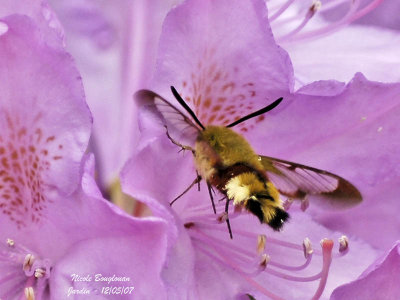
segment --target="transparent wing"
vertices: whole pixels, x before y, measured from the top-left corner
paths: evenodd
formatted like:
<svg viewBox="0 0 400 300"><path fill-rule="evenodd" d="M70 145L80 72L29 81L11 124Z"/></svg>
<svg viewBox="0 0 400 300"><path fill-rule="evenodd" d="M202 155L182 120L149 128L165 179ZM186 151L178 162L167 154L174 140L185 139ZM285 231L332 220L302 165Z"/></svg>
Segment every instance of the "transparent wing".
<svg viewBox="0 0 400 300"><path fill-rule="evenodd" d="M191 120L191 118L183 113L177 108L161 96L150 90L140 90L134 94L134 98L138 103L141 108L142 106L146 113L156 117L156 119L163 125L167 127L170 135L179 142L182 143L188 142L193 143L201 129Z"/></svg>
<svg viewBox="0 0 400 300"><path fill-rule="evenodd" d="M312 201L314 201L321 206L332 208L345 208L353 206L361 202L362 198L361 194L356 187L346 180L339 176L329 172L299 164L283 160L265 156L260 156L261 161L266 171L268 179L276 186L280 193L291 198L303 199L307 196Z"/></svg>

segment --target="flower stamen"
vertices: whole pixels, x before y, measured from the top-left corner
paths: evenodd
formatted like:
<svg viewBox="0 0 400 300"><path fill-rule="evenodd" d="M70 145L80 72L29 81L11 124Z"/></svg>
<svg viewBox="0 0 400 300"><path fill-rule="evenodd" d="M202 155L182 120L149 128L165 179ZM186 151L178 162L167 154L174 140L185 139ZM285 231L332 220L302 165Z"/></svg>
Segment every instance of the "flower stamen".
<svg viewBox="0 0 400 300"><path fill-rule="evenodd" d="M321 1L317 0L309 7L302 18L300 24L294 26L290 26L291 23L299 20L299 14L292 10L292 11L285 14L294 1L289 0L280 6L271 8L270 13L271 15L269 19L273 24L272 28L280 29L284 27L288 28L292 27L289 31L277 37L278 43L290 43L302 40L312 39L327 35L337 31L365 15L377 7L383 0L373 0L367 5L360 9L361 0L333 0L321 6ZM319 28L300 33L316 13L326 11L337 7L346 2L349 4L349 10L337 21L326 24L324 24Z"/></svg>
<svg viewBox="0 0 400 300"><path fill-rule="evenodd" d="M26 299L27 300L35 300L35 293L33 289L33 287L26 287L24 291L24 292Z"/></svg>
<svg viewBox="0 0 400 300"><path fill-rule="evenodd" d="M264 252L266 244L266 236L263 234L259 235L258 234L257 243L257 253L260 254L263 252Z"/></svg>
<svg viewBox="0 0 400 300"><path fill-rule="evenodd" d="M23 264L23 269L25 272L29 272L31 269L35 260L35 259L34 255L30 254L27 254L25 257Z"/></svg>
<svg viewBox="0 0 400 300"><path fill-rule="evenodd" d="M321 242L322 251L323 255L323 264L321 273L321 277L318 288L312 299L319 299L322 294L326 284L329 271L330 265L332 261L332 257L333 241L328 239L323 239Z"/></svg>
<svg viewBox="0 0 400 300"><path fill-rule="evenodd" d="M312 256L313 251L311 243L312 242L308 239L310 238L305 238L303 242L304 257L307 259L311 254Z"/></svg>

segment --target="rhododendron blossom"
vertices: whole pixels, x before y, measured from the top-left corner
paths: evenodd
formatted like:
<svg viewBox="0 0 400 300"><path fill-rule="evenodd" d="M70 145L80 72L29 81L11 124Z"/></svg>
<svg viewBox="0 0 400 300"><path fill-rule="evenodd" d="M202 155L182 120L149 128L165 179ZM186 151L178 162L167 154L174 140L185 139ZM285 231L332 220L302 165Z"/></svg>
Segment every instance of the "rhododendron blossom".
<svg viewBox="0 0 400 300"><path fill-rule="evenodd" d="M385 158L395 164L397 157L380 153L370 146L370 136L375 135L376 144L389 149L389 154L396 150L397 144L390 141L386 135L379 135L379 117L387 111L375 101L376 94L385 95L387 107L397 107L399 85L385 85L368 81L358 73L347 86L336 81L316 82L293 93L293 71L287 55L275 42L269 30L266 9L262 1L228 4L224 1L212 2L188 1L172 11L166 18L160 40L159 53L152 89L174 105L180 107L170 92L170 85L176 88L204 125L211 124L225 125L264 106L280 96L285 98L280 106L260 117L241 124L237 129L247 138L259 153L292 160L303 157L302 162L319 167L324 166L356 183L368 202L374 201L370 193L366 176L381 169L380 161ZM230 209L227 217L224 213L225 202L216 202L217 214L213 214L206 186L200 186L200 192L194 187L169 208L169 203L187 188L196 176L192 159L189 153L183 158L173 152L179 150L166 136L164 127L149 111L143 110L140 117L143 137L141 149L127 165L123 174L125 191L150 206L155 214L162 216L176 226L169 232L170 248L163 276L172 296L203 298L211 293L214 298L233 297L241 294L264 295L260 297L299 299L321 297L327 279L326 299L334 286L345 281L350 272L358 273L367 266L365 259L358 260L362 251L372 261L374 254L367 245L350 240L351 251L344 257L331 260L333 256L341 256L348 243L346 238L340 238L340 254L332 255L332 242L323 239L329 237L341 237L336 233L325 231L311 220L306 218L295 203L289 211L293 217L281 233L272 233L252 216ZM368 149L373 158L363 167L359 162L365 159L362 149ZM288 249L304 250L305 261L301 262ZM316 240L322 240L322 250L308 248L310 239L315 246ZM393 133L396 125L392 117L384 127ZM233 241L229 237L225 221L228 216L232 227ZM337 267L348 260L353 262L351 268ZM188 273L184 283L177 285L177 278ZM184 258L186 263L179 268L173 267ZM309 254L323 254L319 261ZM300 270L308 275L297 275ZM189 285L189 289L185 291L184 284ZM350 138L358 144L352 145ZM363 124L363 118L370 121Z"/></svg>
<svg viewBox="0 0 400 300"><path fill-rule="evenodd" d="M136 1L58 0L5 0L0 7L0 248L0 299L7 299L259 299L398 299L400 294L399 277L399 164L400 134L398 120L400 109L400 34L394 13L398 5L396 0L168 0ZM362 204L345 210L323 209L311 196L299 202L280 194L281 209L291 216L277 232L233 201L228 202L216 187L210 189L204 180L200 182L191 150L197 135L184 126L174 126L182 115L157 110L139 89L149 89L182 111L189 120L193 120L171 92L172 85L203 125L225 126L282 98L282 102L272 110L234 126L234 130L246 139L257 154L291 161L334 173L351 182L362 194ZM139 219L131 216L154 215ZM215 213L209 197L215 202Z"/></svg>
<svg viewBox="0 0 400 300"><path fill-rule="evenodd" d="M74 274L84 277L91 274L101 274L129 278L129 282L114 282L115 287L132 286L131 294L126 294L124 299L129 299L134 288L136 295L157 296L165 294L159 275L166 247L164 235L165 227L163 221L153 219L135 220L107 202L102 197L93 178L94 174L93 157L84 157L89 137L92 119L85 101L81 79L71 57L63 49L61 35L47 36L39 23L25 15L10 15L0 20L2 31L0 38L0 124L1 128L0 141L0 215L0 298L5 299L64 299L79 292L94 295L103 295L104 282L98 281L83 281L74 279ZM154 242L159 247L148 253Z"/></svg>

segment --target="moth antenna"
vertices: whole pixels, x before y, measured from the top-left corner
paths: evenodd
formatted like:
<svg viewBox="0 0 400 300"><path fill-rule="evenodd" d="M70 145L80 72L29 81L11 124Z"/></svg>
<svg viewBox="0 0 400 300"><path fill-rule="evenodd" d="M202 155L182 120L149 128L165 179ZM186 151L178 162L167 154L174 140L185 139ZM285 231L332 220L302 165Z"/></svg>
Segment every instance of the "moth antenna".
<svg viewBox="0 0 400 300"><path fill-rule="evenodd" d="M199 120L195 114L186 103L179 94L176 89L172 86L171 85L171 90L174 96L179 103L190 115L197 124L204 130L205 128Z"/></svg>
<svg viewBox="0 0 400 300"><path fill-rule="evenodd" d="M273 109L280 104L280 103L283 99L282 97L276 100L272 103L267 106L244 117L236 121L235 121L225 127L232 127L247 120L265 113Z"/></svg>

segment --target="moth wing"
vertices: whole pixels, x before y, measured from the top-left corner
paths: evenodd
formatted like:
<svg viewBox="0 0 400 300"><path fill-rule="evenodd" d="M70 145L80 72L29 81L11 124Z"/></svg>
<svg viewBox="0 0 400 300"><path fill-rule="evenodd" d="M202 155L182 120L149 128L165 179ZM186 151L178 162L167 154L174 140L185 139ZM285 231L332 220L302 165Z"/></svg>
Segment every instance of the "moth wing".
<svg viewBox="0 0 400 300"><path fill-rule="evenodd" d="M311 201L315 201L317 205L327 208L334 208L338 209L347 208L359 204L362 200L361 194L355 186L348 181L341 177L332 173L322 170L292 162L265 156L260 156L261 161L266 171L268 179L274 184L281 194L296 199L303 199L307 196Z"/></svg>
<svg viewBox="0 0 400 300"><path fill-rule="evenodd" d="M188 143L192 144L195 140L200 130L191 119L163 97L152 91L143 89L138 91L134 94L134 98L138 103L140 107L143 107L145 114L149 114L156 117L162 125L166 126L171 137L181 143Z"/></svg>

